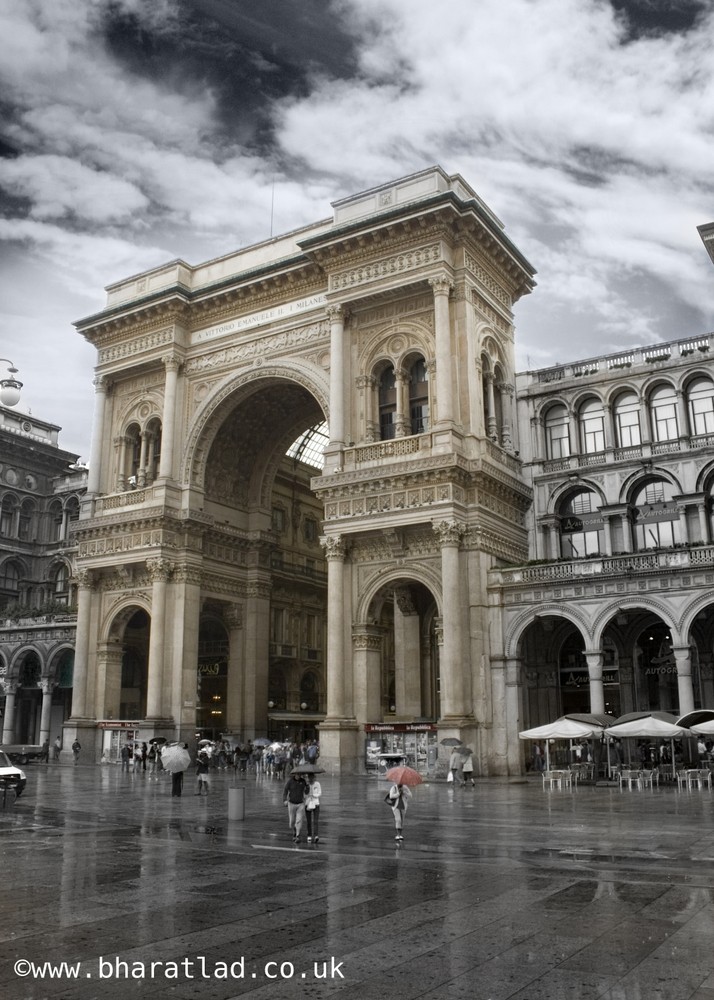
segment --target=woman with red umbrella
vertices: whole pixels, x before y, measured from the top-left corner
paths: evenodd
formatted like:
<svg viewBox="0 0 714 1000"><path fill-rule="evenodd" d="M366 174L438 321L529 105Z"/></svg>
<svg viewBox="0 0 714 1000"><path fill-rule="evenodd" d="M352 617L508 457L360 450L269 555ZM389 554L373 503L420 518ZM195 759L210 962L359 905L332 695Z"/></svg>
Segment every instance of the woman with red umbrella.
<svg viewBox="0 0 714 1000"><path fill-rule="evenodd" d="M396 834L395 840L400 843L404 839L402 833L404 818L410 800L412 796L409 786L421 783L423 779L417 771L405 766L389 769L384 777L394 782L384 800L391 805L395 821Z"/></svg>

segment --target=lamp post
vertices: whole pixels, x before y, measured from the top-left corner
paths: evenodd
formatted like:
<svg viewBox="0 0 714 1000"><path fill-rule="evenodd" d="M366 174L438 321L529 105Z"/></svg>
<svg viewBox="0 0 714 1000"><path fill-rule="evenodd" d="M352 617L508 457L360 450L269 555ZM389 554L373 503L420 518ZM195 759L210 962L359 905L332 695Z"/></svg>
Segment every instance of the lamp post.
<svg viewBox="0 0 714 1000"><path fill-rule="evenodd" d="M8 358L0 358L0 362L9 362L8 372L11 377L0 378L0 403L7 406L13 406L17 404L20 398L20 391L23 384L13 377L19 371Z"/></svg>

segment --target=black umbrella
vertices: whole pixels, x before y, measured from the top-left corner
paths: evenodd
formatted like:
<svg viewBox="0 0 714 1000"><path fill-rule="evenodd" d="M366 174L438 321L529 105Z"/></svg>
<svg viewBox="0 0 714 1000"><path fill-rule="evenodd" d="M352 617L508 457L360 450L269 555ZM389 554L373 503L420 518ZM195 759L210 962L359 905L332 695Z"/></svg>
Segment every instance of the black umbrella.
<svg viewBox="0 0 714 1000"><path fill-rule="evenodd" d="M154 737L149 740L149 744L160 745L166 744L168 740L164 737L160 736L158 737Z"/></svg>
<svg viewBox="0 0 714 1000"><path fill-rule="evenodd" d="M440 741L441 745L447 747L459 747L463 745L462 740L452 737L448 737L450 738L445 738Z"/></svg>
<svg viewBox="0 0 714 1000"><path fill-rule="evenodd" d="M325 770L314 764L308 763L300 764L291 770L291 774L303 775L308 774L316 774L325 773Z"/></svg>

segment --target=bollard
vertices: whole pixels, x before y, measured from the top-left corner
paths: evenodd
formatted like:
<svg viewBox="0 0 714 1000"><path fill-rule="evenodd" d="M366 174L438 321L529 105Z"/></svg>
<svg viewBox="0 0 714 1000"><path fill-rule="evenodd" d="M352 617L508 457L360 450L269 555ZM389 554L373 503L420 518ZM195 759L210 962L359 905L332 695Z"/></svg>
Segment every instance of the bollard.
<svg viewBox="0 0 714 1000"><path fill-rule="evenodd" d="M245 817L245 790L242 788L228 788L228 817L229 821L242 821Z"/></svg>

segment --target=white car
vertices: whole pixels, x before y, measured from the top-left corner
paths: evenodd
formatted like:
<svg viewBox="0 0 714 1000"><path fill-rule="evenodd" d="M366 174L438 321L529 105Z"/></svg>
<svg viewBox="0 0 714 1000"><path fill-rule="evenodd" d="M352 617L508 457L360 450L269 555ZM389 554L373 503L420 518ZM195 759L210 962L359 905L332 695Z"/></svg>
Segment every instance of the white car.
<svg viewBox="0 0 714 1000"><path fill-rule="evenodd" d="M5 752L0 749L0 797L4 791L9 786L14 789L15 797L19 798L25 788L26 782L26 777L25 772L13 764Z"/></svg>

